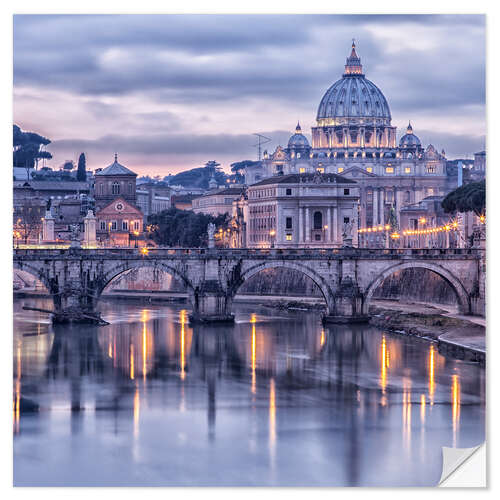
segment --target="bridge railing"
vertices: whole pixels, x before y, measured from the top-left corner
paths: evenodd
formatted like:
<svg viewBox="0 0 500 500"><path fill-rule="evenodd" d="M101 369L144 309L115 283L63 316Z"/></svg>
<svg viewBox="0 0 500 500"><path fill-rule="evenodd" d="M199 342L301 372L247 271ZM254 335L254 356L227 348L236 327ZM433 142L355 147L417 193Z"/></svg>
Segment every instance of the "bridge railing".
<svg viewBox="0 0 500 500"><path fill-rule="evenodd" d="M438 248L404 249L356 248L352 247L340 248L304 248L298 249L264 248L213 249L203 248L168 248L156 247L145 250L138 248L111 248L83 249L14 249L14 257L20 258L29 256L38 258L77 255L90 257L117 258L166 258L170 257L185 258L213 258L217 256L227 258L247 258L270 257L280 258L287 257L297 257L309 259L330 257L377 258L384 256L395 258L416 257L438 258L442 257L477 256L481 254L481 249L471 248L463 249L459 248L443 249Z"/></svg>

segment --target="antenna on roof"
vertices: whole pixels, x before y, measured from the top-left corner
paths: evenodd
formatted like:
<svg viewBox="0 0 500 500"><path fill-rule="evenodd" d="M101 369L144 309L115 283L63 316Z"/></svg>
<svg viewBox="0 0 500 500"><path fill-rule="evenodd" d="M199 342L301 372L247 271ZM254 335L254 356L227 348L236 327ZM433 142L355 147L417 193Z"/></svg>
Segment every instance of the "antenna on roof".
<svg viewBox="0 0 500 500"><path fill-rule="evenodd" d="M258 149L258 161L262 160L261 159L261 146L271 141L271 139L267 137L257 133L255 133L251 135L254 135L258 137L258 143L251 146L259 148Z"/></svg>

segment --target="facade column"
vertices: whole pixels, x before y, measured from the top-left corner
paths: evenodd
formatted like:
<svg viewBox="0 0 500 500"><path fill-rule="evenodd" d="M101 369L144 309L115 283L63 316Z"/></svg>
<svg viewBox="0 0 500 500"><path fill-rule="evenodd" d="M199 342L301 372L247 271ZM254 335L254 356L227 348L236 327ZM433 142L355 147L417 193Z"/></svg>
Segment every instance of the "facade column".
<svg viewBox="0 0 500 500"><path fill-rule="evenodd" d="M338 207L336 206L334 207L333 208L333 216L332 225L333 239L334 243L339 244L338 225Z"/></svg>
<svg viewBox="0 0 500 500"><path fill-rule="evenodd" d="M360 191L360 209L361 223L361 227L365 228L367 223L366 216L367 201L367 197L366 188L361 188Z"/></svg>
<svg viewBox="0 0 500 500"><path fill-rule="evenodd" d="M310 242L310 235L311 237L310 230L310 224L309 207L306 207L305 210L305 229L306 233L305 236L305 240L306 242Z"/></svg>
<svg viewBox="0 0 500 500"><path fill-rule="evenodd" d="M330 222L331 218L331 209L328 205L327 209L326 222L327 227L325 237L326 242L331 242L332 227Z"/></svg>
<svg viewBox="0 0 500 500"><path fill-rule="evenodd" d="M373 188L373 197L372 195L373 201L373 206L372 215L373 213L372 222L372 226L378 225L378 207L379 193L379 189L377 188Z"/></svg>
<svg viewBox="0 0 500 500"><path fill-rule="evenodd" d="M384 216L384 211L385 213L384 206L384 199L385 191L382 187L379 191L379 220L378 224L383 224L385 223Z"/></svg>
<svg viewBox="0 0 500 500"><path fill-rule="evenodd" d="M303 243L304 241L304 236L303 231L304 233L303 222L303 207L299 207L298 227L299 225L298 241L299 243Z"/></svg>

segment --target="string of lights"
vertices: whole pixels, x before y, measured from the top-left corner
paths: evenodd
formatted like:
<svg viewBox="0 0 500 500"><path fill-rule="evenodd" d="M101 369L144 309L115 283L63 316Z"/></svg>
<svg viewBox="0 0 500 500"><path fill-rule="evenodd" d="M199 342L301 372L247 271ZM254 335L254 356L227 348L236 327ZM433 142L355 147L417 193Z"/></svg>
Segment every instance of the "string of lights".
<svg viewBox="0 0 500 500"><path fill-rule="evenodd" d="M393 230L391 234L390 233L391 238L396 239L401 236L406 236L425 235L458 230L458 222L454 220L446 224L439 226L417 229L406 229L399 231ZM391 231L391 226L387 224L385 225L381 225L362 228L358 229L358 233L362 234L369 233L374 233L387 232ZM486 219L485 214L478 217L481 224L486 224ZM424 218L419 219L420 224L426 224L426 219Z"/></svg>

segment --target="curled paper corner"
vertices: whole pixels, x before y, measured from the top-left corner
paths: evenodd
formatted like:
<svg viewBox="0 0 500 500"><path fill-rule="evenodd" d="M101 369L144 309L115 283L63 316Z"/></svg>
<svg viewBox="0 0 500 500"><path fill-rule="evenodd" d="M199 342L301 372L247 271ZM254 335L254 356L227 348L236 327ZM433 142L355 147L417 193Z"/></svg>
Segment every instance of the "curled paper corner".
<svg viewBox="0 0 500 500"><path fill-rule="evenodd" d="M478 446L470 448L454 448L442 447L443 458L442 473L438 486L443 487L486 487L486 452L485 443Z"/></svg>

